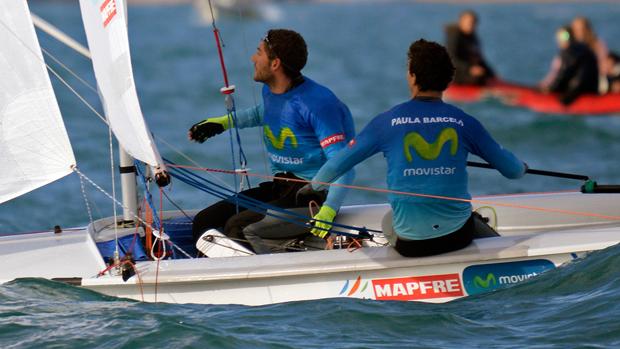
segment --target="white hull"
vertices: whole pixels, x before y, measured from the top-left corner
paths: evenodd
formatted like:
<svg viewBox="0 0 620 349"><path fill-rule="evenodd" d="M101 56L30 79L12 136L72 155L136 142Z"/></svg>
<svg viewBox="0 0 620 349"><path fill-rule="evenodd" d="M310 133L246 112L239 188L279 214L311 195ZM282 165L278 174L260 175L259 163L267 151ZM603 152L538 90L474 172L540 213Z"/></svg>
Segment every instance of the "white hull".
<svg viewBox="0 0 620 349"><path fill-rule="evenodd" d="M103 261L96 248L89 229L64 232L59 236L48 233L0 238L0 263L4 265L0 280L7 281L17 277L74 278L75 284L108 295L152 302L261 305L282 302L341 297L387 300L412 300L432 302L443 302L465 296L489 291L521 281L570 261L591 251L601 250L620 242L620 221L610 222L600 218L528 211L521 209L496 206L498 218L498 230L503 236L476 240L472 245L460 251L424 258L403 258L390 247L366 247L355 251L337 250L219 258L206 258L153 262L138 262L139 278L135 276L125 282L118 276L95 277L103 268ZM620 212L617 195L567 193L557 194L521 195L485 198L493 202L541 206L619 216ZM347 207L339 217L341 222L378 229L387 205ZM24 247L37 244L40 248L30 252ZM17 265L29 265L29 269L19 269Z"/></svg>

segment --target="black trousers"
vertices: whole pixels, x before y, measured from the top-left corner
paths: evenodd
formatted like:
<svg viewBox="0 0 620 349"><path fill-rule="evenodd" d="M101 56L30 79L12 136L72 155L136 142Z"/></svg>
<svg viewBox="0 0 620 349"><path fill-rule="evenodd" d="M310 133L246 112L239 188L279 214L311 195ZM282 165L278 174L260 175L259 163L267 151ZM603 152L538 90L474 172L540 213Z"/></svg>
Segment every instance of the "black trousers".
<svg viewBox="0 0 620 349"><path fill-rule="evenodd" d="M206 230L216 228L224 228L222 233L231 238L235 239L246 240L242 230L250 224L258 222L265 218L265 214L261 212L256 212L239 206L238 214L235 202L233 197L220 201L204 209L197 214L193 220L192 230L194 241L197 241ZM325 196L318 192L314 195L309 195L297 198L297 191L306 184L305 182L287 181L287 179L300 179L291 173L277 173L273 181L260 183L258 187L252 188L241 192L240 195L248 197L282 208L292 208L307 207L310 201L315 201L320 205L324 202ZM249 248L252 248L248 243L241 243Z"/></svg>
<svg viewBox="0 0 620 349"><path fill-rule="evenodd" d="M486 225L483 221L475 222L481 218L477 213L473 213L463 226L458 230L446 235L435 238L423 240L406 240L398 238L395 245L395 249L403 256L408 257L419 257L435 255L449 252L461 249L467 247L473 240L476 230L476 226L480 223Z"/></svg>

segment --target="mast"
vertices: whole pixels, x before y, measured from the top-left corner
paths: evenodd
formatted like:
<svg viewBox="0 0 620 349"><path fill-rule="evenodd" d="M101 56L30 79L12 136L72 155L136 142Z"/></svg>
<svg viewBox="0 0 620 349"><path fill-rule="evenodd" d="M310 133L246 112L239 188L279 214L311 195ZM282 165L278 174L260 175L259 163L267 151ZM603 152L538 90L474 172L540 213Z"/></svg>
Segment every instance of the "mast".
<svg viewBox="0 0 620 349"><path fill-rule="evenodd" d="M137 205L138 200L137 195L136 172L135 161L123 148L119 142L119 169L121 180L121 185L123 209L123 217L122 224L133 225L137 223L134 217L137 217L138 212ZM125 24L128 30L128 22L127 1L123 1L125 16Z"/></svg>

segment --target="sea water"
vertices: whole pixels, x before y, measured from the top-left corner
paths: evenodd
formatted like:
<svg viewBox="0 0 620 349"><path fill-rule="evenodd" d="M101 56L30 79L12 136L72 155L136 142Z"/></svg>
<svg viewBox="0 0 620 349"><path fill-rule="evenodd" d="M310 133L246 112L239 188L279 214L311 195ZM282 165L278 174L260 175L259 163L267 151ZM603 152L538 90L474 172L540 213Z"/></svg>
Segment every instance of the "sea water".
<svg viewBox="0 0 620 349"><path fill-rule="evenodd" d="M67 285L27 278L0 286L0 347L27 347L130 347L265 347L286 348L309 347L447 347L616 347L620 344L618 247L613 247L562 268L545 273L510 288L441 305L340 299L290 303L258 307L148 304L112 298ZM346 2L341 3L275 3L265 17L239 13L217 20L225 45L224 51L230 80L237 88L235 97L238 108L250 107L260 100L261 86L253 83L250 57L264 33L271 28L292 28L304 34L310 50L305 75L330 87L351 109L358 131L375 115L409 98L405 77L407 45L420 37L443 42L443 27L466 8L474 8L480 16L479 33L487 59L502 78L533 85L544 76L556 51L553 31L577 15L589 16L600 37L613 49L620 50L619 5L610 3L566 4L474 4L462 5L406 2ZM230 169L232 165L228 135L221 135L200 145L187 141L187 130L196 121L226 112L220 89L223 80L210 24L202 22L190 5L175 6L129 6L129 31L134 73L142 109L162 154L178 163L191 164L177 150L206 168ZM585 174L602 183L618 183L620 144L620 119L616 115L589 117L548 115L507 107L491 100L461 107L479 119L497 140L529 164L531 168ZM87 225L89 218L77 175L71 176L0 206L0 233L46 230L58 224L64 227ZM108 131L104 124L54 77L53 83L80 169L107 191L111 191ZM512 182L493 171L470 168L470 190L474 195L579 189L579 182L530 175ZM39 33L40 45L91 86L86 86L50 58L46 61L100 112L91 63L43 33ZM32 11L82 42L86 43L77 2L29 1ZM241 131L244 149L253 173L269 172L259 129ZM385 188L384 159L377 155L358 166L356 184ZM201 208L216 200L177 182L166 193L183 209ZM110 199L86 183L90 214L96 219L112 215ZM383 194L352 190L346 199L349 204L386 202ZM232 186L232 178L220 174L218 179ZM165 209L176 209L166 200Z"/></svg>

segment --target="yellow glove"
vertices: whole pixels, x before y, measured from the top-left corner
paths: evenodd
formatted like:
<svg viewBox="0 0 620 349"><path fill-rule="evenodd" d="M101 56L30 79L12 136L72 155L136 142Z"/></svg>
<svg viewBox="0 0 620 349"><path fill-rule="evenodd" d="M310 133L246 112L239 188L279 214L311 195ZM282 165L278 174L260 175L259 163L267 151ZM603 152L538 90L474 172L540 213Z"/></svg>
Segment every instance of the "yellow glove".
<svg viewBox="0 0 620 349"><path fill-rule="evenodd" d="M207 139L221 133L230 128L228 114L219 117L215 117L206 119L193 125L190 129L188 133L189 139L197 142L202 143Z"/></svg>
<svg viewBox="0 0 620 349"><path fill-rule="evenodd" d="M326 238L329 234L329 230L331 229L333 221L338 213L332 208L326 205L323 205L317 214L313 218L312 222L314 226L311 231L312 234L321 238Z"/></svg>

